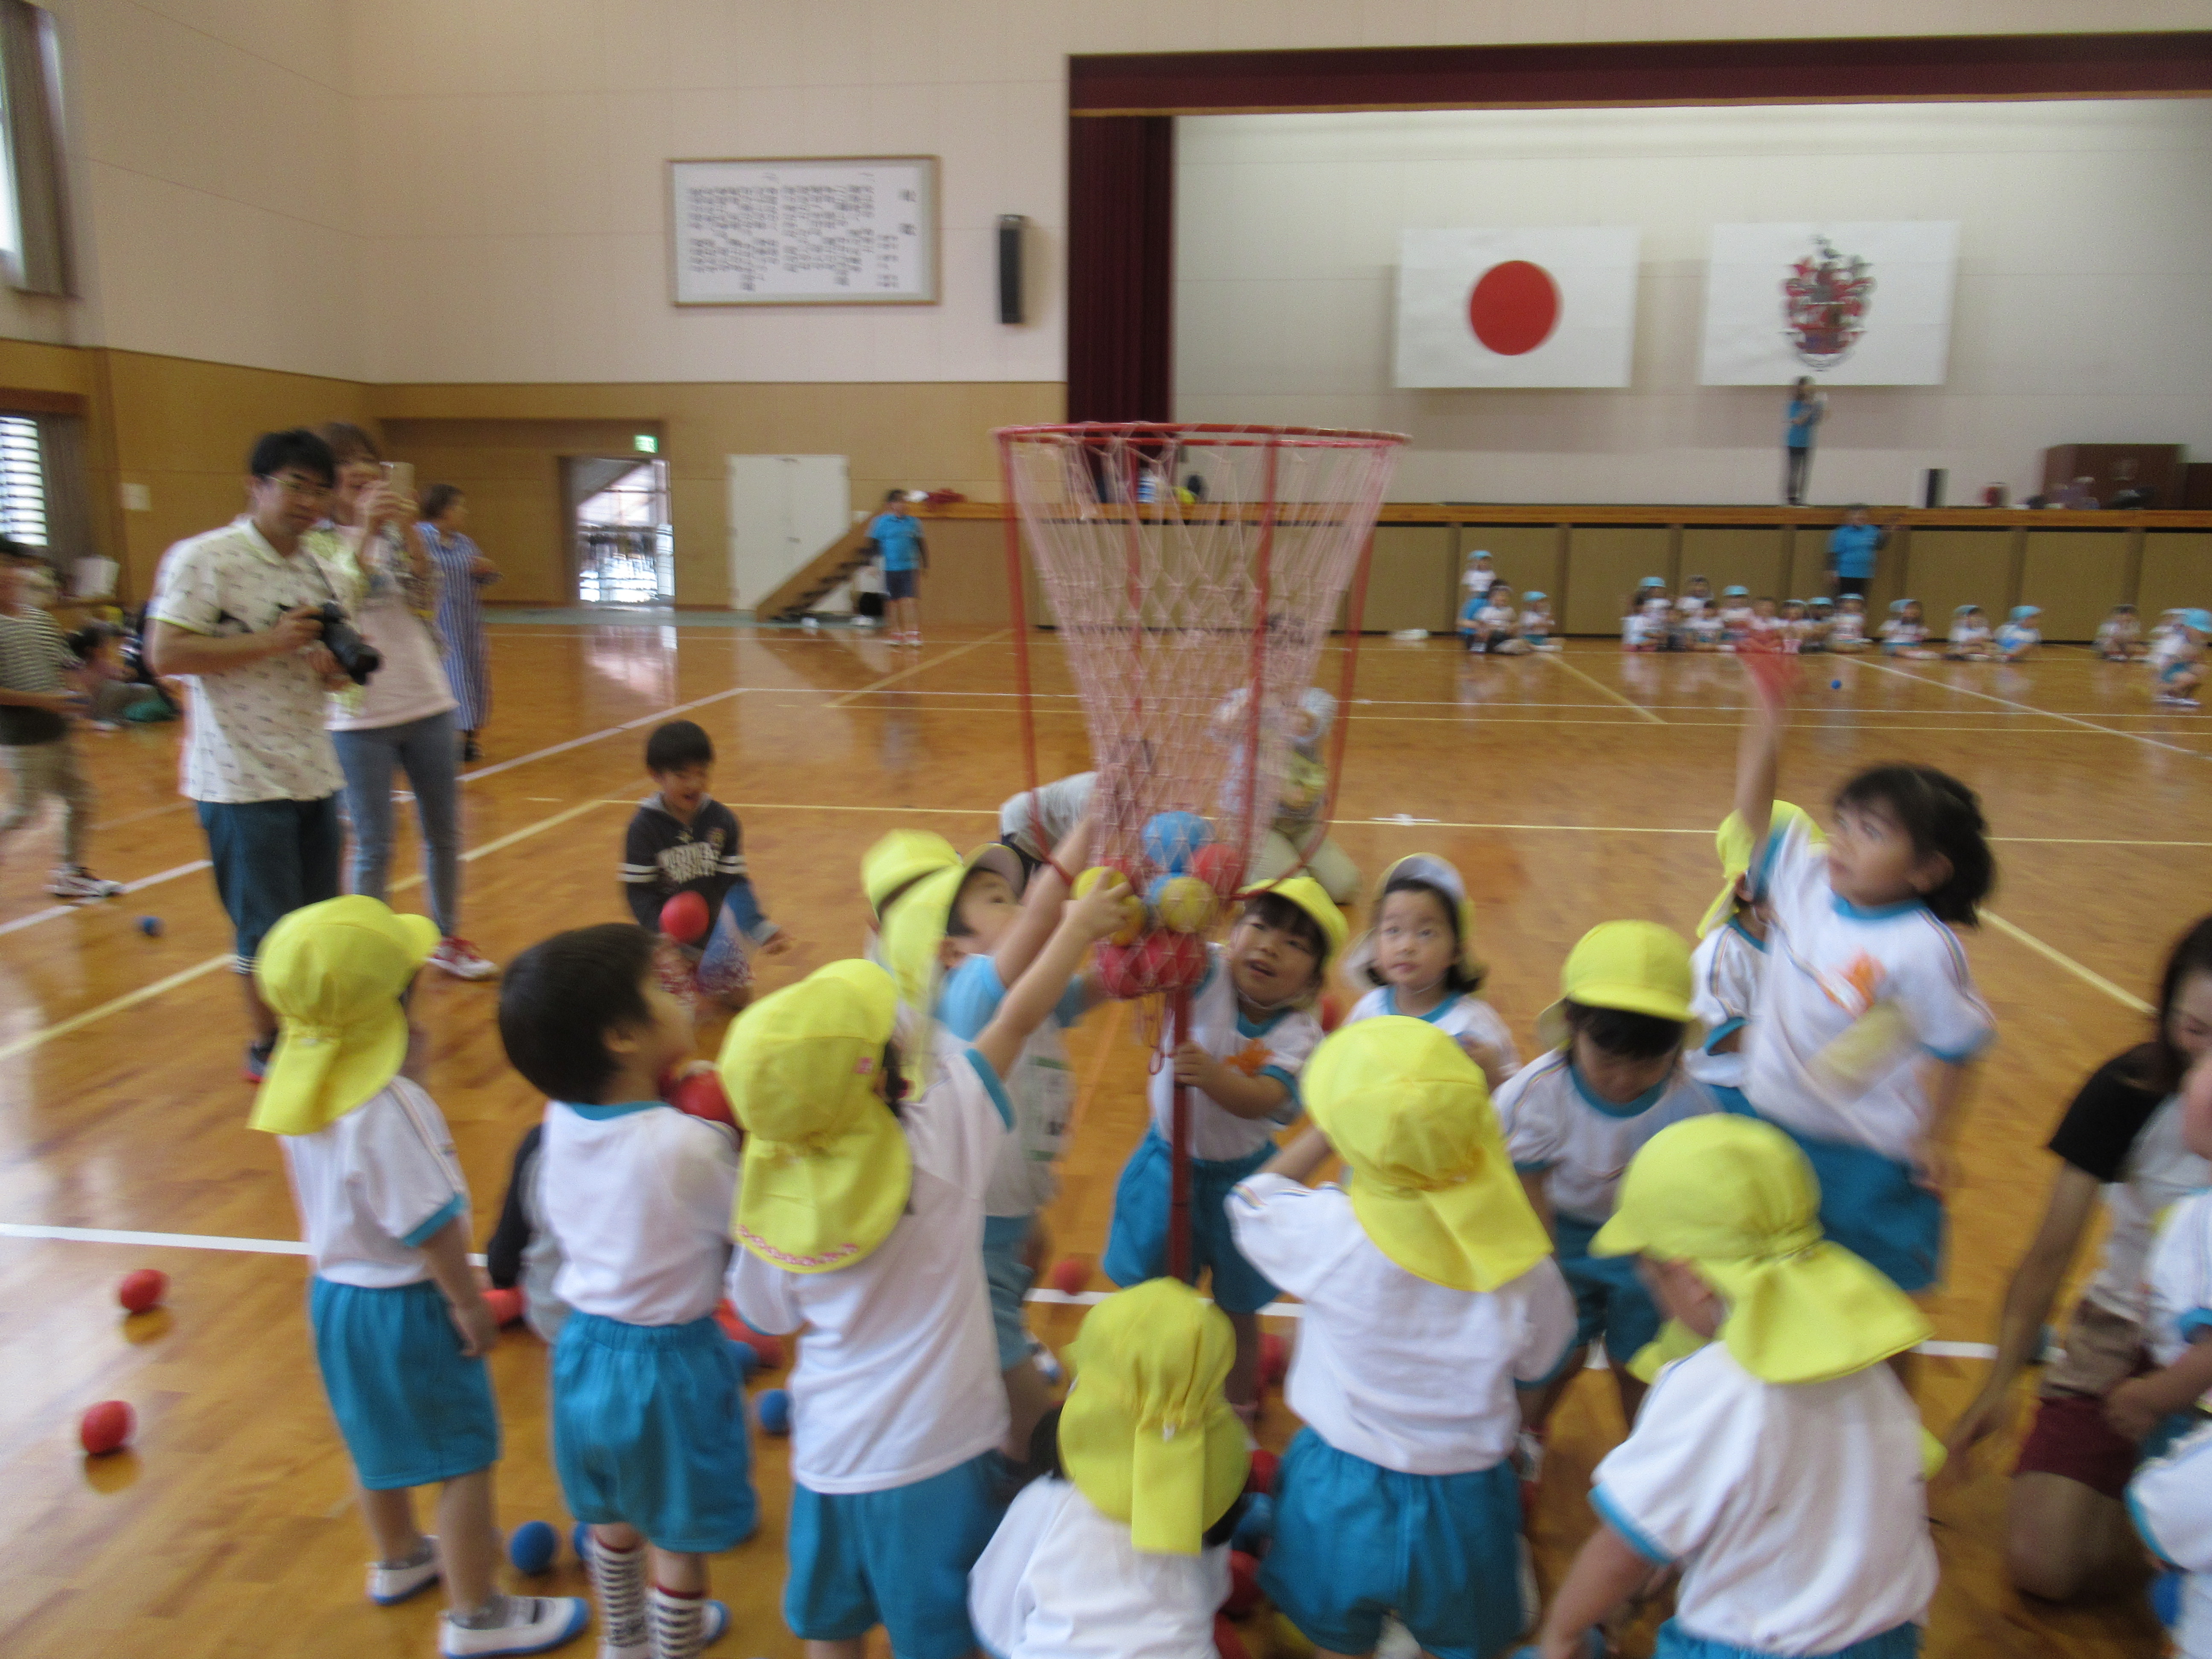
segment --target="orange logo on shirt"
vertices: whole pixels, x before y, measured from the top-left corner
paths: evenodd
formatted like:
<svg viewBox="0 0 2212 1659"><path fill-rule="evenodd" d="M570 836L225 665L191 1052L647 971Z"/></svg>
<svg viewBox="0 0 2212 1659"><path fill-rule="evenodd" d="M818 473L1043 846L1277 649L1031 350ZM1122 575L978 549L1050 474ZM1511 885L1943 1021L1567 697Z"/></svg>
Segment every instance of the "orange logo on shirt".
<svg viewBox="0 0 2212 1659"><path fill-rule="evenodd" d="M1884 975L1881 964L1863 951L1839 972L1822 972L1818 979L1825 995L1856 1018L1864 1014L1879 999Z"/></svg>
<svg viewBox="0 0 2212 1659"><path fill-rule="evenodd" d="M1270 1052L1257 1038L1248 1040L1244 1048L1233 1055L1225 1058L1224 1063L1248 1078L1256 1077L1270 1062Z"/></svg>

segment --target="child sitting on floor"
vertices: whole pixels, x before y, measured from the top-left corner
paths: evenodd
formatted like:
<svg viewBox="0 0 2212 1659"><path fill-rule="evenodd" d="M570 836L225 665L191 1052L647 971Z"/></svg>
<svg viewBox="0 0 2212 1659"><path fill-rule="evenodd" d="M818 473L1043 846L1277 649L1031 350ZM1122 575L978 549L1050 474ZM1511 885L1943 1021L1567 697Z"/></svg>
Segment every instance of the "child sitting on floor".
<svg viewBox="0 0 2212 1659"><path fill-rule="evenodd" d="M2100 625L2095 638L2096 653L2106 660L2129 661L2142 656L2146 649L2136 607L2128 604L2117 605Z"/></svg>
<svg viewBox="0 0 2212 1659"><path fill-rule="evenodd" d="M1961 605L1955 608L1945 654L1951 660L1986 660L1996 653L1996 647L1984 614L1978 605Z"/></svg>
<svg viewBox="0 0 2212 1659"><path fill-rule="evenodd" d="M1996 653L2007 662L2018 661L2030 655L2041 641L2036 620L2041 613L2039 607L2024 604L2013 607L2007 623L1996 629L1995 642Z"/></svg>
<svg viewBox="0 0 2212 1659"><path fill-rule="evenodd" d="M1923 648L1927 633L1919 601L1907 598L1892 601L1889 618L1881 627L1881 648L1884 655L1910 659L1923 659L1935 653Z"/></svg>
<svg viewBox="0 0 2212 1659"><path fill-rule="evenodd" d="M1520 636L1532 650L1554 649L1559 643L1554 635L1555 625L1548 595L1541 590L1530 590L1522 595L1523 607L1520 618Z"/></svg>
<svg viewBox="0 0 2212 1659"><path fill-rule="evenodd" d="M1731 650L1743 642L1750 631L1753 613L1747 588L1741 585L1729 585L1723 589L1720 602L1721 649Z"/></svg>
<svg viewBox="0 0 2212 1659"><path fill-rule="evenodd" d="M1845 594L1838 601L1829 632L1828 647L1833 652L1854 653L1864 650L1868 644L1863 598L1856 594Z"/></svg>

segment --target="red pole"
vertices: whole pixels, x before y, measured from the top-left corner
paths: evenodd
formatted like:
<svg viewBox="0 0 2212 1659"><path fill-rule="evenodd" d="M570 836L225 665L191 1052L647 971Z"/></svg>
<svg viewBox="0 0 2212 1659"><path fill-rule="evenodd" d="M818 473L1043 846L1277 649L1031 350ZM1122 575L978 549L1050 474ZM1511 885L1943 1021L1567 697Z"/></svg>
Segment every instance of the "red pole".
<svg viewBox="0 0 2212 1659"><path fill-rule="evenodd" d="M1192 1256L1190 1217L1191 1188L1190 1152L1192 1109L1189 1087L1171 1082L1172 1096L1170 1209L1168 1253L1168 1274L1189 1284L1195 1276ZM1170 994L1169 1062L1171 1075L1172 1054L1188 1036L1191 994L1187 988Z"/></svg>
<svg viewBox="0 0 2212 1659"><path fill-rule="evenodd" d="M1271 594L1271 566L1277 507L1279 448L1271 441L1266 451L1262 518L1255 561L1255 601L1245 749L1245 769L1243 833L1255 852L1263 838L1257 833L1257 775L1263 704L1265 699L1268 608Z"/></svg>
<svg viewBox="0 0 2212 1659"><path fill-rule="evenodd" d="M1032 830L1042 848L1042 829L1037 821L1035 795L1038 784L1023 568L1021 562L1018 498L1011 437L1002 431L999 435L1001 470L1006 499L1004 515L1004 544L1020 714L1020 732L1025 769L1025 783L1032 796L1030 806Z"/></svg>

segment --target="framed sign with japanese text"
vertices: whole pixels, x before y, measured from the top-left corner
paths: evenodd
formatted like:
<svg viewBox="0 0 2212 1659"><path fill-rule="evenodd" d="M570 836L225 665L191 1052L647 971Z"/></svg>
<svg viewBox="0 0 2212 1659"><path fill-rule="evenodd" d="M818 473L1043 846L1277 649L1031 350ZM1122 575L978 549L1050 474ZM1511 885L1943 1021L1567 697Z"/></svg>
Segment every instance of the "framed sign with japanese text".
<svg viewBox="0 0 2212 1659"><path fill-rule="evenodd" d="M670 163L672 289L677 305L930 304L939 300L936 156L678 160Z"/></svg>

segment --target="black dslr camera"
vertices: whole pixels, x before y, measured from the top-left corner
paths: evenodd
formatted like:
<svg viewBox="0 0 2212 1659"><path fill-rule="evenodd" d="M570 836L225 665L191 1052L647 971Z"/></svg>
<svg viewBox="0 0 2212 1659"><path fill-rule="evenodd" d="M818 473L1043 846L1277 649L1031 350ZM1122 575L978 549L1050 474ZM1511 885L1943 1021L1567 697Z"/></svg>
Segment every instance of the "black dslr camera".
<svg viewBox="0 0 2212 1659"><path fill-rule="evenodd" d="M380 653L368 643L348 618L344 608L334 599L320 605L318 612L322 626L322 643L356 685L363 684L385 665Z"/></svg>

